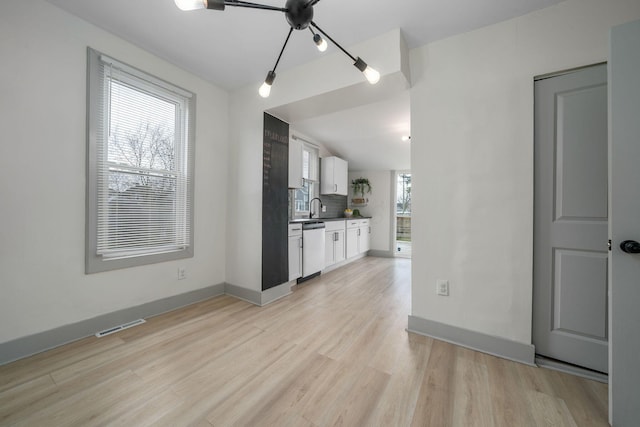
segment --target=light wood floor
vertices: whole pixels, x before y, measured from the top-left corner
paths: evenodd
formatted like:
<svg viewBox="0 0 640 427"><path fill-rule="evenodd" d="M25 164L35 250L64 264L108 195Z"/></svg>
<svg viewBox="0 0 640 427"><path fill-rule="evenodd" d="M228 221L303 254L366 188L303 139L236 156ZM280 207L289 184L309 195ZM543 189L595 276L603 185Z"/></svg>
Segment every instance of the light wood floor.
<svg viewBox="0 0 640 427"><path fill-rule="evenodd" d="M219 297L151 319L147 323L103 338L89 338L0 368L0 425L50 426L147 425L174 426L508 426L607 426L607 385L548 370L529 367L405 332L410 306L410 260L366 258L302 285L292 295L262 309L230 297Z"/></svg>

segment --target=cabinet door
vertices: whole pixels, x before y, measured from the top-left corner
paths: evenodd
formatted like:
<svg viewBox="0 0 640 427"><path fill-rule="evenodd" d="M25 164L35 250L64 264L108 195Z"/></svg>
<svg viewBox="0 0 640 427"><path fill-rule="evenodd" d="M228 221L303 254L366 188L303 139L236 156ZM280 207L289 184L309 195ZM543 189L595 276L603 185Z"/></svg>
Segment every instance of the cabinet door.
<svg viewBox="0 0 640 427"><path fill-rule="evenodd" d="M292 236L288 238L288 249L289 271L289 281L294 280L301 277L301 250L302 236Z"/></svg>
<svg viewBox="0 0 640 427"><path fill-rule="evenodd" d="M345 230L341 230L336 232L336 240L334 243L334 262L336 263L345 260Z"/></svg>
<svg viewBox="0 0 640 427"><path fill-rule="evenodd" d="M299 140L290 139L289 142L288 185L289 188L302 188L303 184L303 145Z"/></svg>
<svg viewBox="0 0 640 427"><path fill-rule="evenodd" d="M342 159L332 156L332 157L321 158L321 194L326 195L336 194L337 195L348 195L348 162Z"/></svg>
<svg viewBox="0 0 640 427"><path fill-rule="evenodd" d="M358 237L359 228L351 228L346 230L346 255L347 259L348 259L358 254L359 252L358 244L359 236Z"/></svg>
<svg viewBox="0 0 640 427"><path fill-rule="evenodd" d="M325 232L325 266L330 266L336 263L334 249L335 251L335 244L334 246L335 236L336 232L332 231Z"/></svg>
<svg viewBox="0 0 640 427"><path fill-rule="evenodd" d="M322 195L331 194L335 194L334 174L335 166L335 157L327 157L321 159L321 179L320 192Z"/></svg>
<svg viewBox="0 0 640 427"><path fill-rule="evenodd" d="M348 162L340 158L336 158L335 163L334 170L334 174L335 194L342 195L348 195Z"/></svg>
<svg viewBox="0 0 640 427"><path fill-rule="evenodd" d="M370 248L370 226L366 225L359 228L360 234L359 248L359 252L362 253L368 251Z"/></svg>

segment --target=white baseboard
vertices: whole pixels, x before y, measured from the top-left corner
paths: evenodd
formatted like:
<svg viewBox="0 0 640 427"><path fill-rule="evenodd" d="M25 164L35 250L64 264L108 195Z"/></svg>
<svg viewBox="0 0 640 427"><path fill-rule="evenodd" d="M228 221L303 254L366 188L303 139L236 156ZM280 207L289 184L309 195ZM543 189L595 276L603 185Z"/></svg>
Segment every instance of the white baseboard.
<svg viewBox="0 0 640 427"><path fill-rule="evenodd" d="M164 313L207 299L225 294L225 284L219 284L213 286L181 294L106 314L32 335L20 338L0 344L0 365L6 364L92 335L99 331L130 322L134 320L152 317Z"/></svg>
<svg viewBox="0 0 640 427"><path fill-rule="evenodd" d="M408 318L408 331L440 340L471 349L528 365L535 366L535 350L533 345L519 342L457 327L410 315Z"/></svg>

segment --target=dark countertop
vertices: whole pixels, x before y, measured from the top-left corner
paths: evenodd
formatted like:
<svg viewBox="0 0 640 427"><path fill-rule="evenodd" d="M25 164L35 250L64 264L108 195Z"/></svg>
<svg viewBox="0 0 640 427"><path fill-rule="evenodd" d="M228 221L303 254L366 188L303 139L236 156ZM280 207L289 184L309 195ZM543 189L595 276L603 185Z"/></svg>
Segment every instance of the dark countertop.
<svg viewBox="0 0 640 427"><path fill-rule="evenodd" d="M344 217L324 218L313 218L311 219L307 218L303 218L291 220L289 220L290 225L291 224L295 223L318 222L324 222L344 220L361 219L371 219L371 217L364 216L360 216L358 217L354 217L348 218Z"/></svg>

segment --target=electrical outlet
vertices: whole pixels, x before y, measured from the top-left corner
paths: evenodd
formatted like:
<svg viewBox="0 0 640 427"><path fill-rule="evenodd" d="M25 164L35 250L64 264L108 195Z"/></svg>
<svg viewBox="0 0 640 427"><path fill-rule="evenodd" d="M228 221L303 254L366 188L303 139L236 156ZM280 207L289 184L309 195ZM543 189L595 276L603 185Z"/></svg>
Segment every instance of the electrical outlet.
<svg viewBox="0 0 640 427"><path fill-rule="evenodd" d="M436 291L437 295L444 296L449 296L449 282L446 280L437 280L436 289Z"/></svg>
<svg viewBox="0 0 640 427"><path fill-rule="evenodd" d="M322 211L323 213L327 211L327 207L323 205L322 207Z"/></svg>
<svg viewBox="0 0 640 427"><path fill-rule="evenodd" d="M182 268L178 268L178 280L181 280L186 279L186 268L180 267Z"/></svg>

